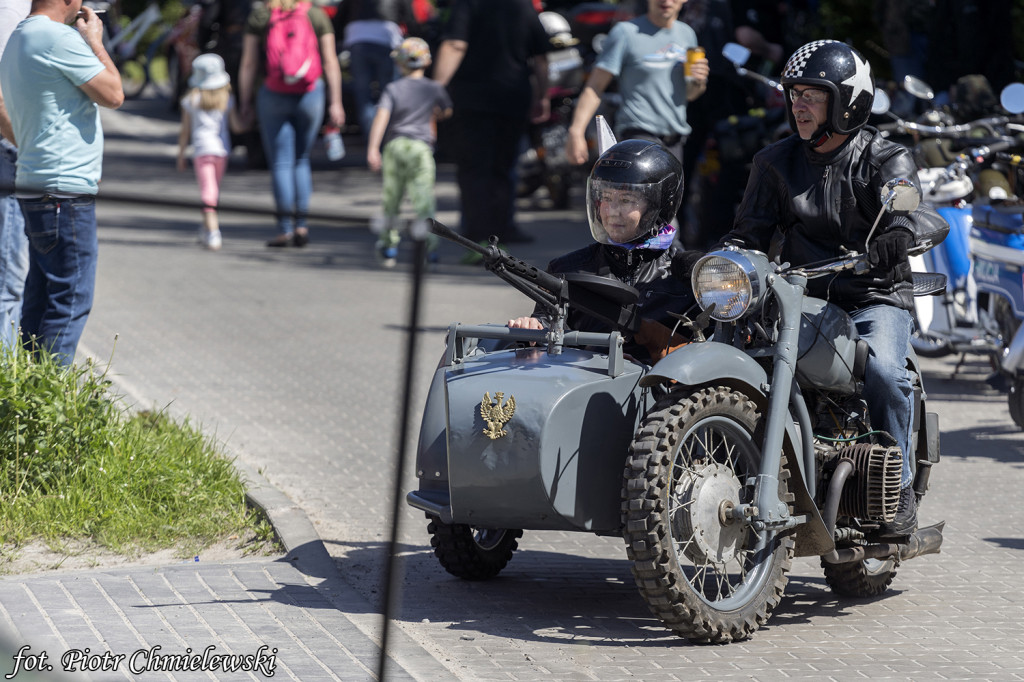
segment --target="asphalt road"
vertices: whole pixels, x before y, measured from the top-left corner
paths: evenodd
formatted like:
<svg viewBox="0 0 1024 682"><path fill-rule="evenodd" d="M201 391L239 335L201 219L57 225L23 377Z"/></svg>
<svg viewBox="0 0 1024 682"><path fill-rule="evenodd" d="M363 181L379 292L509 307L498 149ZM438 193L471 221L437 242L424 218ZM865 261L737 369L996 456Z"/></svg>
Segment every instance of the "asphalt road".
<svg viewBox="0 0 1024 682"><path fill-rule="evenodd" d="M262 243L273 234L269 216L224 213L225 249L206 253L194 243L198 212L151 205L144 198L198 199L193 178L173 171L177 123L148 101L104 117L108 136L103 193L143 198L140 203L100 202L100 262L96 301L80 350L111 361L120 383L140 407L164 407L203 425L301 507L314 523L345 579L371 601L379 601L397 440L398 407L405 392L421 407L429 374L443 348L443 331L450 322L499 322L530 311L532 303L480 268L458 265L458 249L445 245L440 266L427 276L415 385L401 384L409 292L408 249L396 270L378 269L364 222L379 202L379 180L354 163L359 143L346 140L350 155L339 168L316 158L314 211L340 219L313 221L308 249L267 250ZM947 520L943 553L903 563L891 591L876 600L840 600L827 589L816 560L797 560L785 597L768 624L750 641L723 647L695 646L674 637L651 616L633 585L621 540L574 533L526 533L516 556L499 578L483 583L464 582L446 574L432 555L423 514L402 508L403 573L399 627L460 680L995 679L1024 679L1024 599L1018 562L1024 561L1023 434L1010 422L1005 397L985 386L986 363L969 359L953 380L954 361L925 361L928 394L942 421L942 461L934 470L921 521ZM568 212L549 211L538 201L522 201L519 216L523 229L539 239L514 251L536 265L589 239L579 195ZM244 171L236 162L224 180L224 201L232 206L270 208L267 172ZM458 223L451 168L439 168L439 219Z"/></svg>

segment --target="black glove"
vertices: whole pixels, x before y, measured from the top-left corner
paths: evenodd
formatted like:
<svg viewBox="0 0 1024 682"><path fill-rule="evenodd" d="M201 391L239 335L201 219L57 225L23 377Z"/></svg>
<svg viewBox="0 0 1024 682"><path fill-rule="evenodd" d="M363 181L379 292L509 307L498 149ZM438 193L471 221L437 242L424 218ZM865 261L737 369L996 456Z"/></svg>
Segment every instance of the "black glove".
<svg viewBox="0 0 1024 682"><path fill-rule="evenodd" d="M684 250L673 254L671 265L671 271L674 277L688 284L690 283L692 270L697 261L705 255L705 252L694 250Z"/></svg>
<svg viewBox="0 0 1024 682"><path fill-rule="evenodd" d="M907 261L908 249L914 242L914 236L909 230L897 227L882 233L873 239L868 249L868 262L873 267L879 267L886 270L890 270Z"/></svg>

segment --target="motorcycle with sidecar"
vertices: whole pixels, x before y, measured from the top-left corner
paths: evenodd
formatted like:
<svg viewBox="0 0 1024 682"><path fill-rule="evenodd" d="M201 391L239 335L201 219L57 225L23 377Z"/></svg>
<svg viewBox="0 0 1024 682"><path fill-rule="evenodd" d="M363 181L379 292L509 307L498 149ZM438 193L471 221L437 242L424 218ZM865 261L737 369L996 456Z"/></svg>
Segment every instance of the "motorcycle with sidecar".
<svg viewBox="0 0 1024 682"><path fill-rule="evenodd" d="M418 488L407 495L407 503L426 513L434 553L447 572L470 581L493 578L509 563L524 530L582 531L623 537L639 593L666 628L696 643L723 643L748 639L769 617L782 596L794 556L819 556L831 590L843 596L874 597L888 589L902 560L940 551L943 522L897 537L884 537L882 527L894 518L899 498L902 456L889 434L873 429L860 392L868 349L847 313L806 294L807 279L867 266L855 251L829 261L797 267L776 264L760 252L732 247L704 255L693 268L692 283L703 312L693 320L680 316L692 340L683 346L666 348L652 367L623 354L623 338L672 339L652 332L634 314L637 291L616 281L585 274L554 276L491 246L481 247L434 222L435 233L481 252L486 268L539 303L553 321L545 331L491 325L450 325L445 353L432 378L422 420L416 463ZM910 347L906 358L914 384L913 464L917 497L926 495L931 467L939 461L939 417L928 409L920 368ZM909 180L898 179L885 186L879 211L913 211L921 195ZM564 328L570 307L605 321L613 332L585 334ZM928 295L944 288L944 276L915 275L915 292Z"/></svg>

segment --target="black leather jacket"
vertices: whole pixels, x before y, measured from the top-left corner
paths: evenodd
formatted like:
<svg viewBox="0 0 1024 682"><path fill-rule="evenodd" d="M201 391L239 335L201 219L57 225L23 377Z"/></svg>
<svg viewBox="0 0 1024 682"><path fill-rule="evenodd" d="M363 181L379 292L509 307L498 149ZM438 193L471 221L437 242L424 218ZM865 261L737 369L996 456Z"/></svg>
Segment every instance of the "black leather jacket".
<svg viewBox="0 0 1024 682"><path fill-rule="evenodd" d="M781 257L781 262L798 265L840 256L842 247L864 253L866 239L881 206L880 189L890 178L910 178L920 187L912 157L907 149L880 136L877 130L867 127L852 135L841 148L829 153L816 153L795 134L756 153L751 174L731 232L721 239ZM913 311L913 300L910 264L905 261L890 272L876 268L859 275L849 272L808 281L808 294L830 301L849 311L877 304L887 304ZM907 216L884 214L874 236L890 229L905 228L913 234L916 243L929 238L934 246L944 240L949 227L933 208L923 205Z"/></svg>
<svg viewBox="0 0 1024 682"><path fill-rule="evenodd" d="M640 293L638 308L641 317L660 322L671 329L678 321L667 313L685 313L695 302L689 283L680 281L671 275L671 250L629 249L596 243L552 260L547 269L551 274L578 273L590 273L616 279L637 289ZM611 329L606 323L571 309L565 324L568 330L608 333ZM644 362L650 362L648 350L628 340L624 345L625 352ZM550 321L541 309L536 309L533 316L544 321L546 326Z"/></svg>

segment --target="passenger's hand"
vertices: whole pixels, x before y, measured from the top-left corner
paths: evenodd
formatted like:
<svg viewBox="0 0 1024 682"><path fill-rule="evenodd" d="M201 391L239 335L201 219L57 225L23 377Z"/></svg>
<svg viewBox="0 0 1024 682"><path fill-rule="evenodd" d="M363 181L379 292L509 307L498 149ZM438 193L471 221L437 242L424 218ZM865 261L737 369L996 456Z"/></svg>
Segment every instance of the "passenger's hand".
<svg viewBox="0 0 1024 682"><path fill-rule="evenodd" d="M692 270L697 261L706 254L704 252L695 250L684 250L673 255L671 263L671 271L674 277L679 280L689 284L691 279Z"/></svg>
<svg viewBox="0 0 1024 682"><path fill-rule="evenodd" d="M536 330L540 330L544 329L541 321L533 317L519 317L514 319L510 319L507 324L507 327L512 328L516 328Z"/></svg>
<svg viewBox="0 0 1024 682"><path fill-rule="evenodd" d="M897 227L884 232L876 237L868 246L868 262L873 267L890 270L902 263L907 261L909 248L914 240L913 234L908 229Z"/></svg>
<svg viewBox="0 0 1024 682"><path fill-rule="evenodd" d="M584 133L574 133L570 128L566 143L566 154L570 162L575 165L581 165L587 162L589 158L589 150Z"/></svg>

